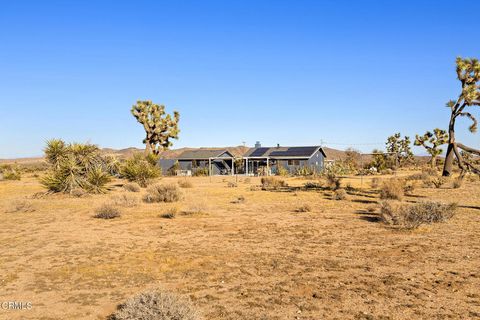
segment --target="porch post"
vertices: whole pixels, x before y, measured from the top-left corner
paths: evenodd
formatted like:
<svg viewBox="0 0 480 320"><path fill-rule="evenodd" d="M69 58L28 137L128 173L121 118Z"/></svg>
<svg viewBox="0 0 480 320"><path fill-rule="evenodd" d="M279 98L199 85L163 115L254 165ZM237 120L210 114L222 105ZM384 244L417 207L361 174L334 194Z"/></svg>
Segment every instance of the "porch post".
<svg viewBox="0 0 480 320"><path fill-rule="evenodd" d="M208 168L209 176L211 176L211 158L209 158L209 164Z"/></svg>
<svg viewBox="0 0 480 320"><path fill-rule="evenodd" d="M248 176L249 172L248 171L248 158L245 158L246 163L245 168L246 175Z"/></svg>
<svg viewBox="0 0 480 320"><path fill-rule="evenodd" d="M269 159L267 156L266 163L266 168L267 170L266 175L269 176L270 175L269 170Z"/></svg>
<svg viewBox="0 0 480 320"><path fill-rule="evenodd" d="M235 172L234 166L235 162L234 164L234 158L231 159L232 163L231 175L234 175L234 170Z"/></svg>

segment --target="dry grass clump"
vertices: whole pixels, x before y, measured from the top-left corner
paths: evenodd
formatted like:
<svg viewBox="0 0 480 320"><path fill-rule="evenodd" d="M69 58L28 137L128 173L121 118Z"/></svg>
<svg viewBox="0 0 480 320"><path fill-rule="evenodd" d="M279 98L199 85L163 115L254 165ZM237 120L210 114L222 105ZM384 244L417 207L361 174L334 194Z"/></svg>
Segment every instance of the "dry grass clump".
<svg viewBox="0 0 480 320"><path fill-rule="evenodd" d="M244 196L242 195L239 196L234 200L230 203L237 204L244 203L246 200Z"/></svg>
<svg viewBox="0 0 480 320"><path fill-rule="evenodd" d="M380 189L380 198L383 199L402 200L404 196L404 193L405 181L400 179L392 178L385 181L383 181L383 182Z"/></svg>
<svg viewBox="0 0 480 320"><path fill-rule="evenodd" d="M175 207L168 209L165 213L161 214L160 217L168 219L172 219L175 218L178 212L178 209Z"/></svg>
<svg viewBox="0 0 480 320"><path fill-rule="evenodd" d="M463 184L463 180L461 178L457 178L453 180L452 184L453 188L458 189L456 188L460 188Z"/></svg>
<svg viewBox="0 0 480 320"><path fill-rule="evenodd" d="M83 191L85 190L78 188L76 188L72 190L71 189L70 196L78 198L83 197L88 194L85 192L87 191Z"/></svg>
<svg viewBox="0 0 480 320"><path fill-rule="evenodd" d="M178 181L179 186L182 188L193 188L193 184L188 180L180 180L182 181Z"/></svg>
<svg viewBox="0 0 480 320"><path fill-rule="evenodd" d="M312 211L312 208L310 204L302 204L302 205L294 211L299 212L308 212Z"/></svg>
<svg viewBox="0 0 480 320"><path fill-rule="evenodd" d="M183 194L178 185L176 184L156 184L151 186L147 189L147 193L144 197L143 200L148 203L161 202L177 202L183 198Z"/></svg>
<svg viewBox="0 0 480 320"><path fill-rule="evenodd" d="M112 204L116 206L125 207L132 207L137 206L139 202L137 197L128 193L123 193L121 194L112 196L111 199Z"/></svg>
<svg viewBox="0 0 480 320"><path fill-rule="evenodd" d="M262 177L261 180L261 186L262 190L278 190L284 187L288 186L285 180L276 178L277 177Z"/></svg>
<svg viewBox="0 0 480 320"><path fill-rule="evenodd" d="M145 292L137 295L129 299L124 303L119 306L117 311L108 318L111 320L135 320L139 319L144 320L199 320L201 317L190 301L173 293L159 289Z"/></svg>
<svg viewBox="0 0 480 320"><path fill-rule="evenodd" d="M376 211L376 207L374 206L371 206L367 207L366 211L369 213L374 213Z"/></svg>
<svg viewBox="0 0 480 320"><path fill-rule="evenodd" d="M195 215L202 214L207 212L207 207L204 202L200 202L196 203L193 203L189 205L186 209L182 210L182 214L185 215Z"/></svg>
<svg viewBox="0 0 480 320"><path fill-rule="evenodd" d="M439 176L441 177L436 177L430 180L432 185L436 187L434 188L440 188L447 182L447 178L445 177Z"/></svg>
<svg viewBox="0 0 480 320"><path fill-rule="evenodd" d="M103 205L96 209L96 214L92 217L96 218L101 219L113 219L121 216L121 213L119 209L113 205L108 203L103 204Z"/></svg>
<svg viewBox="0 0 480 320"><path fill-rule="evenodd" d="M22 199L20 200L15 200L11 202L9 208L5 211L6 213L25 212L31 212L35 211L35 210L31 202L27 200Z"/></svg>
<svg viewBox="0 0 480 320"><path fill-rule="evenodd" d="M455 203L445 204L434 201L427 201L414 204L408 204L394 203L386 201L381 204L381 218L384 223L406 229L412 229L416 228L422 224L427 224L439 222L443 222L451 218L455 213L457 206Z"/></svg>
<svg viewBox="0 0 480 320"><path fill-rule="evenodd" d="M307 182L304 184L304 188L308 190L309 189L319 189L323 188L323 186L321 182Z"/></svg>
<svg viewBox="0 0 480 320"><path fill-rule="evenodd" d="M249 190L252 191L258 191L262 189L262 187L257 185L254 185L250 186Z"/></svg>
<svg viewBox="0 0 480 320"><path fill-rule="evenodd" d="M140 192L141 188L139 184L134 182L130 182L125 184L124 183L123 187L126 191L133 192Z"/></svg>
<svg viewBox="0 0 480 320"><path fill-rule="evenodd" d="M244 181L244 183L248 184L251 183L251 179L249 178L245 178Z"/></svg>
<svg viewBox="0 0 480 320"><path fill-rule="evenodd" d="M335 191L333 197L334 200L345 200L347 198L347 194L345 190L343 189L338 189L336 190Z"/></svg>
<svg viewBox="0 0 480 320"><path fill-rule="evenodd" d="M233 182L228 182L227 185L227 187L231 188L235 188L238 187L237 183Z"/></svg>

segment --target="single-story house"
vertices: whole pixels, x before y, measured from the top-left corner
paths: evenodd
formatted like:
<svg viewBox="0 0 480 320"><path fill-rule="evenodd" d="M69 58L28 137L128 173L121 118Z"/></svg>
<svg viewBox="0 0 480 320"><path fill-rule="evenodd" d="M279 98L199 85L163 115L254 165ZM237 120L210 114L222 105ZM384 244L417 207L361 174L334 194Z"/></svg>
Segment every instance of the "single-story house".
<svg viewBox="0 0 480 320"><path fill-rule="evenodd" d="M281 167L285 169L291 174L293 174L301 170L306 169L315 172L320 172L324 167L326 155L321 146L286 147L276 146L278 147L262 147L258 142L255 147L251 149L243 156L244 166L245 166L244 170L247 175L265 175L276 174Z"/></svg>
<svg viewBox="0 0 480 320"><path fill-rule="evenodd" d="M160 159L159 164L162 169L163 174L166 174L175 170L174 174L179 175L195 175L195 172L201 170L210 175L231 175L235 174L235 158L233 154L226 149L210 149L202 148L200 149L184 151L176 159Z"/></svg>

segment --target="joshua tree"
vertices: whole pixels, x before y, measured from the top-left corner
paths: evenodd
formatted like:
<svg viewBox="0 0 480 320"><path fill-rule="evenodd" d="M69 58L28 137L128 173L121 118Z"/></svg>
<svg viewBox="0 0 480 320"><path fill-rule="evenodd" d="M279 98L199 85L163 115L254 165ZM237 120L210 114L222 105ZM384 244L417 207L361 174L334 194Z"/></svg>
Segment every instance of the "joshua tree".
<svg viewBox="0 0 480 320"><path fill-rule="evenodd" d="M413 154L410 147L410 138L406 135L402 140L400 132L388 137L386 144L386 150L390 155L389 159L396 164L397 160L400 167L413 158ZM391 158L394 157L394 159Z"/></svg>
<svg viewBox="0 0 480 320"><path fill-rule="evenodd" d="M146 146L145 152L147 155L151 153L158 155L160 151L168 149L172 144L171 139L178 139L179 128L178 130L179 113L176 111L173 112L173 118L170 114L166 114L164 105L159 105L155 104L151 101L137 101L136 105L132 105L131 113L144 128L146 133L146 137L143 141Z"/></svg>
<svg viewBox="0 0 480 320"><path fill-rule="evenodd" d="M455 124L457 117L466 117L473 121L469 129L473 134L477 129L477 119L469 112L465 111L466 107L480 106L480 64L478 60L469 58L465 59L458 57L456 60L456 69L457 77L461 84L462 91L456 101L451 100L446 105L451 109L451 113L448 131L449 136L447 152L443 172L443 176L450 176L452 172L454 157L456 157L459 166L461 170L461 177L468 170L480 175L480 168L474 166L473 163L463 157L458 149L461 149L468 153L480 155L480 150L463 145L455 140Z"/></svg>
<svg viewBox="0 0 480 320"><path fill-rule="evenodd" d="M444 151L438 147L448 142L448 136L446 131L438 128L434 128L433 132L428 131L422 136L416 135L416 138L414 142L414 146L423 146L426 150L431 156L431 160L430 164L433 169L436 165L436 158Z"/></svg>

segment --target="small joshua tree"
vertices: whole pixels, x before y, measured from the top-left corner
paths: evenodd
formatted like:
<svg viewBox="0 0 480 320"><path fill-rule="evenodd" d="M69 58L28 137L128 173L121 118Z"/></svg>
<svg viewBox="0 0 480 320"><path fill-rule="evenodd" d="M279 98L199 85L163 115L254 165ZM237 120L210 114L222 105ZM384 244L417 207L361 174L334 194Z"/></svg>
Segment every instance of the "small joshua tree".
<svg viewBox="0 0 480 320"><path fill-rule="evenodd" d="M172 144L171 139L178 139L178 135L179 131L178 127L179 117L179 113L176 111L173 112L173 118L170 114L166 114L164 105L158 105L150 101L137 101L136 105L133 105L131 111L132 115L136 118L138 122L142 124L146 132L146 136L143 142L146 146L145 150L146 154L152 153L158 155L160 151L168 149Z"/></svg>
<svg viewBox="0 0 480 320"><path fill-rule="evenodd" d="M438 147L448 142L448 136L446 131L438 128L434 128L433 132L428 131L422 136L416 135L416 138L414 142L414 146L423 146L430 155L431 159L430 164L433 169L436 165L436 158L444 151Z"/></svg>
<svg viewBox="0 0 480 320"><path fill-rule="evenodd" d="M480 155L480 150L463 145L455 140L455 124L457 117L466 117L470 119L472 123L469 129L474 134L477 130L477 119L469 112L464 109L468 107L480 106L480 62L476 59L463 59L459 57L456 60L456 69L457 77L461 84L462 91L456 101L451 100L446 105L451 109L451 113L448 131L449 136L447 152L443 172L443 176L450 176L452 172L454 159L455 157L461 170L461 176L462 178L466 171L471 171L480 175L480 168L476 167L473 163L462 156L458 149L460 149L470 154Z"/></svg>
<svg viewBox="0 0 480 320"><path fill-rule="evenodd" d="M395 163L395 165L402 166L409 161L413 160L413 154L410 147L410 142L411 144L410 138L406 135L402 140L400 132L388 137L386 144L386 148L387 152L391 155L389 156L390 161Z"/></svg>

